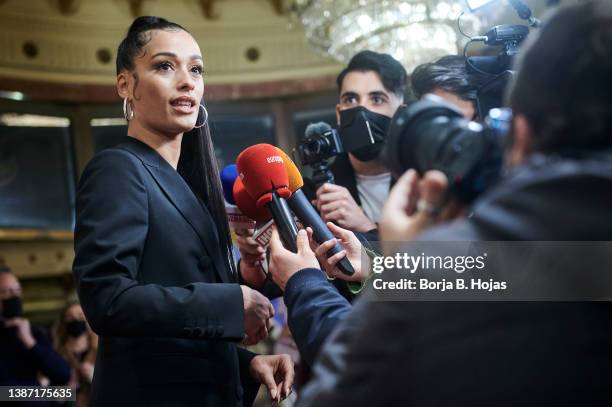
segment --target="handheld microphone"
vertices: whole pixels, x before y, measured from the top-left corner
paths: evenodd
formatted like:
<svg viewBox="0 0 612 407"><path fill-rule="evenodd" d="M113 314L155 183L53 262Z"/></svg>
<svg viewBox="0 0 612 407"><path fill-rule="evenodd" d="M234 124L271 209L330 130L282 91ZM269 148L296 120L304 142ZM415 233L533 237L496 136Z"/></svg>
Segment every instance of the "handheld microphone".
<svg viewBox="0 0 612 407"><path fill-rule="evenodd" d="M235 164L229 164L224 167L220 172L220 177L225 200L230 204L235 205L233 194L233 186L235 181L238 176L238 172L237 168Z"/></svg>
<svg viewBox="0 0 612 407"><path fill-rule="evenodd" d="M295 163L280 149L276 148L279 154L283 159L288 177L289 185L292 195L287 201L290 207L303 224L312 228L314 240L320 244L331 239L335 238L320 216L305 195L301 189L303 185L303 179ZM336 264L340 271L349 276L354 274L355 270L346 256ZM344 249L338 242L336 245L325 254L328 258Z"/></svg>
<svg viewBox="0 0 612 407"><path fill-rule="evenodd" d="M253 229L256 225L255 220L253 219L236 206L236 204L233 193L234 184L238 176L237 170L235 164L225 166L220 173L221 183L225 200L225 208L229 225L233 230L244 229Z"/></svg>
<svg viewBox="0 0 612 407"><path fill-rule="evenodd" d="M248 193L240 177L236 177L235 181L233 185L232 197L241 213L253 221L249 228L255 228L259 224L264 224L255 233L253 237L263 248L267 247L271 233L272 216L268 208L264 206L259 208L257 207L254 199ZM266 276L268 273L268 265L266 259L259 262L260 269Z"/></svg>
<svg viewBox="0 0 612 407"><path fill-rule="evenodd" d="M256 201L256 208L267 207L272 215L277 227L284 246L293 252L297 252L297 228L293 216L285 199L291 197L291 192L288 187L288 175L282 158L274 146L267 144L258 144L249 147L242 151L236 160L239 176L248 192Z"/></svg>
<svg viewBox="0 0 612 407"><path fill-rule="evenodd" d="M269 221L272 217L272 215L266 206L258 208L255 201L246 189L240 177L237 177L234 182L232 196L238 208L245 215L254 221L264 223Z"/></svg>

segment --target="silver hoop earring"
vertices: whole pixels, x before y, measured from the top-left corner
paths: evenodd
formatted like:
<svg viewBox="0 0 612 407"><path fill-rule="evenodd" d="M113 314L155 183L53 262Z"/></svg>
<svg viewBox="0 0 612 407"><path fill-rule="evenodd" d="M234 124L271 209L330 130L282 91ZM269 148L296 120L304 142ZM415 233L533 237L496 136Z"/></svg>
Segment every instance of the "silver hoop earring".
<svg viewBox="0 0 612 407"><path fill-rule="evenodd" d="M129 105L128 99L126 96L123 101L123 109L124 117L128 122L132 120L134 116L134 113L132 109L131 109Z"/></svg>
<svg viewBox="0 0 612 407"><path fill-rule="evenodd" d="M201 104L198 106L202 108L204 112L205 118L201 125L197 125L193 127L195 128L200 128L207 124L208 117L208 113L204 105Z"/></svg>

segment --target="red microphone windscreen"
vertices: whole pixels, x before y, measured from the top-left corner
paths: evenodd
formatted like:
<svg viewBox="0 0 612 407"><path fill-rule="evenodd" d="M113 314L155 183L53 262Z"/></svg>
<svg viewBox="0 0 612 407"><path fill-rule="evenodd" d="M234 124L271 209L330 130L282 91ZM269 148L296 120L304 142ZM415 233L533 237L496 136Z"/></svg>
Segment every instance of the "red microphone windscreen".
<svg viewBox="0 0 612 407"><path fill-rule="evenodd" d="M272 216L268 208L264 206L258 208L255 199L249 194L239 176L235 181L233 187L233 197L237 206L243 214L258 222L266 222L272 218Z"/></svg>
<svg viewBox="0 0 612 407"><path fill-rule="evenodd" d="M274 146L267 144L259 144L248 147L238 155L236 162L240 178L249 194L255 199L258 208L268 203L272 200L272 191L274 187L279 197L288 198L292 195L288 187L289 183L288 176L283 159Z"/></svg>
<svg viewBox="0 0 612 407"><path fill-rule="evenodd" d="M303 187L304 184L303 179L295 163L291 159L284 151L277 147L275 147L279 154L282 158L288 175L289 188L292 193L297 190Z"/></svg>

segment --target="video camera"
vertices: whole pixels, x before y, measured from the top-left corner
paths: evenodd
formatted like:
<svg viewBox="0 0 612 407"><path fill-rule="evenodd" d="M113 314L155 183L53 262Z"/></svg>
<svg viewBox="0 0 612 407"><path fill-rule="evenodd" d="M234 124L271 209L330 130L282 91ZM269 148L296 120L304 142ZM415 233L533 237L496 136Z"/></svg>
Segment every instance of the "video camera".
<svg viewBox="0 0 612 407"><path fill-rule="evenodd" d="M421 174L434 169L442 172L448 177L450 194L465 203L469 203L497 181L501 174L504 139L509 131L512 118L511 110L503 107L503 96L509 80L515 74L511 70L512 62L520 44L528 35L530 27L522 25L499 25L489 30L485 35L471 38L464 48L467 70L488 77L477 90L477 100L479 116L485 118L483 124L466 120L458 109L432 94L423 99L399 110L392 119L383 153L385 162L396 176L412 168ZM470 43L481 41L490 46L502 46L502 51L496 56L483 56L467 57L467 49ZM531 16L531 10L519 0L508 0L522 19L529 20L531 26L537 27L541 22ZM471 11L495 0L467 0Z"/></svg>
<svg viewBox="0 0 612 407"><path fill-rule="evenodd" d="M471 37L464 47L464 55L468 72L481 74L488 78L480 86L477 91L477 106L480 117L485 117L492 108L501 107L503 103L504 92L515 71L511 70L513 58L518 54L519 44L529 35L529 27L537 27L541 24L539 20L533 17L530 9L520 0L508 0L521 18L529 21L529 26L524 25L499 25L492 28L482 36ZM502 47L501 52L496 56L467 56L467 50L470 44L479 41L494 47ZM481 8L498 0L466 0L471 11Z"/></svg>

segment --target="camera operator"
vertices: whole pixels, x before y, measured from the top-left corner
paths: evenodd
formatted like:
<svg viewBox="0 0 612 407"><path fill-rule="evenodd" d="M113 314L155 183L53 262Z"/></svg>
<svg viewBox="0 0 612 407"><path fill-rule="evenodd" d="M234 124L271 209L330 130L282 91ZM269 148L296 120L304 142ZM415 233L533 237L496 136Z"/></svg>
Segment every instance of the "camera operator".
<svg viewBox="0 0 612 407"><path fill-rule="evenodd" d="M448 102L453 104L459 108L467 120L477 120L477 90L483 79L480 74L467 72L465 58L457 55L446 55L433 62L420 65L415 68L410 76L410 83L412 91L415 97L420 99L427 94L433 94L440 97Z"/></svg>
<svg viewBox="0 0 612 407"><path fill-rule="evenodd" d="M288 310L288 321L302 355L311 363L318 353L323 342L336 326L350 310L348 302L338 296L333 287L325 282L325 276L314 270L302 271L286 289L286 284L297 270L278 266L272 268L272 272L284 293L284 297ZM412 92L419 98L432 94L453 105L469 120L475 118L477 89L481 79L480 75L468 73L465 66L465 59L455 55L447 55L433 62L417 66L411 76ZM367 278L367 267L361 267L362 253L363 248L355 235L351 232L329 222L328 226L346 249L345 253L337 255L328 261L323 255L335 242L325 242L319 246L310 239L311 246L328 277L348 281L347 285L335 280L334 285L346 297L350 299L363 288L362 281ZM421 181L414 172L410 175L409 184L415 205L418 200L436 206L445 200L445 189L447 182L443 173L432 171ZM465 204L456 199L447 199L444 209L438 217L437 221L449 220L466 215ZM357 265L355 275L348 277L334 267L340 256L348 255L352 265ZM421 213L412 220L415 233L433 225L430 217ZM313 313L313 308L324 303L326 308ZM407 191L402 189L400 193L408 199ZM389 213L385 216L392 219L397 215ZM345 285L350 289L351 295L346 294ZM277 246L277 253L281 251Z"/></svg>
<svg viewBox="0 0 612 407"><path fill-rule="evenodd" d="M371 241L378 241L376 225L369 219L363 219L361 215L367 215L372 207L367 202L370 196L377 200L376 209L378 214L388 194L387 182L391 176L378 158L368 161L359 160L365 154L379 154L380 145L374 145L353 153L343 154L337 157L330 169L335 177L337 184L327 184L315 192L323 197L314 202L325 220L332 220L345 228L358 232L369 232L362 236ZM365 51L355 55L345 70L340 73L337 80L340 94L340 101L336 108L338 125L341 124L342 113L357 103L374 112L392 116L403 102L404 84L403 67L389 55ZM466 119L471 120L477 117L476 101L477 89L483 79L480 74L468 73L463 56L447 55L433 62L417 66L410 76L410 83L413 95L420 99L427 94L433 94L458 107ZM237 241L243 261L241 265L241 273L247 280L261 280L261 274L258 263L265 258L265 250L252 239L253 230L237 231ZM380 184L372 181L373 188L365 188L369 183L369 176L362 173L384 171L379 175L373 175L371 179L381 178L384 182ZM315 198L314 183L309 179L304 189L311 198ZM383 88L384 98L372 90ZM341 285L339 289L348 297L353 298ZM340 213L347 214L346 218L334 219ZM463 208L457 203L455 212L460 212ZM361 228L355 225L361 221L366 227ZM329 208L341 208L332 213ZM354 284L351 289L352 294L356 291ZM325 193L326 189L337 193Z"/></svg>
<svg viewBox="0 0 612 407"><path fill-rule="evenodd" d="M312 180L305 179L304 192L313 203L324 221L331 221L345 229L362 233L361 238L365 240L378 241L377 223L380 211L392 184L392 178L390 172L378 158L391 117L403 103L407 82L407 74L402 65L390 55L368 51L362 51L353 56L348 65L337 77L339 101L336 107L337 125L350 123L349 133L370 140L365 122L356 119L362 111L371 123L372 138L377 142L337 156L329 168L335 179L335 184L326 183L317 188ZM237 233L237 244L241 253L240 274L243 281L253 288L262 289L264 284L259 264L266 256L266 252L252 237L254 230L241 230ZM345 297L352 299L358 289L339 281L335 285Z"/></svg>
<svg viewBox="0 0 612 407"><path fill-rule="evenodd" d="M345 229L365 233L376 229L380 211L389 191L392 181L390 172L378 158L390 119L404 101L407 79L406 71L400 63L389 55L368 51L362 51L353 56L348 65L338 76L339 102L336 106L337 125L350 120L360 108L364 109L367 119L376 124L373 129L373 136L377 143L337 156L330 169L335 179L335 184L326 183L319 187L312 198L316 198L314 202L324 221L332 221ZM361 123L356 119L353 123L358 127ZM360 131L366 133L365 125Z"/></svg>
<svg viewBox="0 0 612 407"><path fill-rule="evenodd" d="M362 298L325 346L314 368L315 379L300 394L300 405L332 406L342 405L610 405L612 347L611 308L606 302L368 302ZM517 65L519 73L509 92L509 101L514 113L511 135L505 157L506 167L514 169L502 182L475 202L471 218L435 228L419 236L419 240L478 240L575 241L612 240L612 138L612 19L612 4L601 1L584 3L559 10L530 41ZM414 171L408 171L398 181L383 211L380 228L383 239L414 239L417 218L434 217L436 202L429 202L414 213L411 187L420 180ZM285 267L299 269L311 266L304 257L283 252L280 256Z"/></svg>

